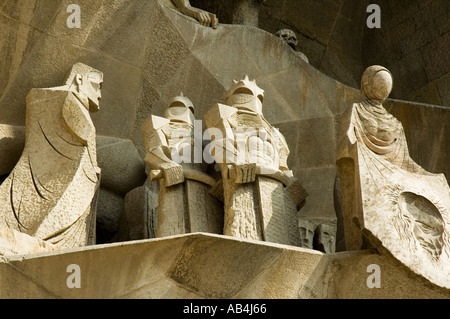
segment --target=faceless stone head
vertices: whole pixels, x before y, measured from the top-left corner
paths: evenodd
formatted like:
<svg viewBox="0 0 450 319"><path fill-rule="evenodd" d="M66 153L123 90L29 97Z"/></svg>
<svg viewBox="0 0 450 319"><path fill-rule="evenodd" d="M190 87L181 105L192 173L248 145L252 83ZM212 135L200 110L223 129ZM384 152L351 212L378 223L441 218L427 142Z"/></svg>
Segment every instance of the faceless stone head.
<svg viewBox="0 0 450 319"><path fill-rule="evenodd" d="M278 31L277 30L276 36L277 36L283 40L295 51L298 43L298 40L296 35L294 31L287 29L282 29Z"/></svg>
<svg viewBox="0 0 450 319"><path fill-rule="evenodd" d="M370 100L376 103L380 104L385 101L391 92L393 87L393 79L391 74L389 70L381 66L377 65L374 65L367 68L364 72L362 76L361 83L361 90L364 96Z"/></svg>
<svg viewBox="0 0 450 319"><path fill-rule="evenodd" d="M99 109L99 102L101 98L101 92L103 81L103 73L97 70L82 63L78 63L73 66L68 75L66 79L66 85L77 93L82 94L87 98L88 102L87 106L90 112L97 112Z"/></svg>
<svg viewBox="0 0 450 319"><path fill-rule="evenodd" d="M187 123L193 125L195 120L194 115L194 106L190 99L184 96L182 92L180 95L174 98L170 101L166 110L165 109L164 117L171 120L170 121Z"/></svg>

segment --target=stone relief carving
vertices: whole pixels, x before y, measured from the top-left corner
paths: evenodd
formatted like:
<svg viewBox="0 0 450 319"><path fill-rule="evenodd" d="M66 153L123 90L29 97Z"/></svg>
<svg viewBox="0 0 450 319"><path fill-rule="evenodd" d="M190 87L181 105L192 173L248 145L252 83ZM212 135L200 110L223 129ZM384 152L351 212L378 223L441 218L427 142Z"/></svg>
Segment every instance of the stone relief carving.
<svg viewBox="0 0 450 319"><path fill-rule="evenodd" d="M429 173L410 158L402 124L381 105L389 95L393 86L392 75L385 67L375 65L366 69L362 76L361 84L362 102L353 104L342 117L341 135L337 158L338 169L341 182L346 250L362 249L364 242L363 233L372 245L390 253L409 269L421 275L436 284L449 288L450 284L449 241L450 223L450 189L444 175Z"/></svg>
<svg viewBox="0 0 450 319"><path fill-rule="evenodd" d="M334 225L324 224L320 224L317 228L316 230L317 234L317 245L316 249L328 254L330 253L334 253L336 249L336 228Z"/></svg>
<svg viewBox="0 0 450 319"><path fill-rule="evenodd" d="M223 211L221 203L215 198L208 194L210 188L218 182L206 173L203 163L195 163L194 156L196 151L203 152L201 141L195 141L194 126L194 107L191 101L182 94L173 99L169 104L163 117L153 115L143 124L142 129L146 152L145 162L151 168L150 175L151 180L160 180L159 191L159 201L157 222L156 237L160 237L193 232L199 232L222 233L223 221ZM196 146L202 149L195 150Z"/></svg>
<svg viewBox="0 0 450 319"><path fill-rule="evenodd" d="M193 18L198 21L201 25L214 28L217 28L219 20L216 14L210 12L217 12L221 17L222 23L230 24L245 25L255 27L259 27L259 12L262 4L266 2L266 0L229 0L225 1L221 0L208 2L202 1L176 0L161 0L170 7L176 6L175 7L178 11L185 15ZM192 1L194 6L190 5ZM201 6L204 9L200 9Z"/></svg>
<svg viewBox="0 0 450 319"><path fill-rule="evenodd" d="M251 84L238 87L215 115L220 127L231 126L231 134L225 130L224 148L232 143L231 154L236 160L221 166L224 178L218 184L206 174L204 164L181 163L173 157L193 153L194 140L190 102L182 97L176 98L165 117L153 121L147 132L156 146L149 151L149 160L154 166L148 172L153 181L132 190L123 185L139 179L131 176L118 182L125 204L140 206L129 210L143 238L154 238L153 226L160 226L159 234L198 231L222 232L223 216L218 214L212 227L208 221L210 211L202 209L212 185L225 185L228 225L250 225L258 238L331 252L334 246L333 226L299 219L299 240L291 233L296 208L306 195L294 181L287 165L288 146L270 126L283 121L297 148L291 155L309 155L293 161L308 180L319 203L331 194L331 182L322 186L318 181L334 179L334 156L327 157L335 145L335 123L340 120L343 102L355 93L352 88L305 65L285 46L272 36L255 28L228 28L212 31L217 25L214 15L199 11L190 13L199 23L172 10L162 10L154 0L80 3L84 21L81 30L65 30L66 4L46 7L45 1L1 1L2 25L0 45L4 57L0 85L2 106L13 105L19 115L13 116L0 107L3 121L18 124L22 119L20 87L30 89L32 83L50 81L64 61L80 55L91 61L101 61L118 82L108 88L117 92L111 100L118 101L116 110L100 120L105 131L113 135L126 135L138 144L134 129L149 112L157 108L170 89L187 86L204 100L220 93L232 74L253 70L282 102L271 106L273 123L266 123L259 105ZM157 240L111 245L65 253L25 257L0 256L0 293L2 297L47 297L176 298L218 297L263 298L346 298L379 296L436 297L442 292L416 282L416 276L405 275L390 263L393 259L358 250L328 257L301 249L232 240L217 236L185 236L176 240ZM410 159L402 127L382 108L384 87L390 84L388 71L380 68L368 72L364 82L364 99L349 112L344 137L348 153L339 158L350 215L346 215L349 246L363 247L365 238L372 245L388 251L410 269L448 288L448 186L441 176L428 173ZM69 88L34 89L29 96L29 114L27 120L27 147L22 158L23 146L11 162L0 161L1 181L19 164L0 190L0 206L11 206L11 211L0 213L0 241L9 243L8 253L22 253L23 245L31 252L57 250L53 245L79 246L92 241L96 197L101 165L103 182L107 173L100 159L97 166L93 124L84 108L95 111L95 88L102 76L90 72L85 83L84 66L80 65ZM334 30L347 29L348 7L358 8L355 1L344 5L327 5L323 12L326 18L339 11ZM427 125L439 115L434 106L422 105L415 110L429 119L409 116L408 129L417 134L417 121ZM430 138L437 163L447 156L449 131L443 120L442 132L436 140ZM69 274L62 267L72 263L81 265L83 289L69 289ZM320 34L311 47L322 44L327 25L315 26L324 16L305 21L311 35ZM286 19L276 12L279 3L272 1L265 8L263 25L274 27L274 18ZM134 212L158 208L159 184L163 212L160 224ZM370 263L381 269L382 289L372 289L368 283ZM299 25L294 16L304 5L292 9L287 2L282 5L288 24ZM330 66L323 63L322 71L345 77L348 70L338 70L331 54ZM258 25L253 16L239 21L241 12L237 9L233 17L237 23ZM16 138L16 129L0 125L0 136ZM336 45L360 45L373 39L353 41L343 36ZM54 67L46 68L48 57L61 55L65 56ZM330 216L331 204L307 211ZM11 161L10 142L3 140L3 155ZM227 3L256 4L258 0L220 0ZM420 6L423 12L439 11L439 6L426 7L429 2ZM131 162L116 150L106 160L117 158ZM407 108L410 103L393 103L395 108ZM350 27L351 31L359 18L354 15ZM93 108L86 102L85 95L91 96ZM235 68L236 56L244 69ZM74 205L80 216L67 210ZM74 34L81 41L66 41ZM309 157L319 142L322 148ZM121 169L114 169L111 175L121 175ZM428 48L435 52L441 42ZM229 226L226 233L231 234L236 228ZM435 20L446 20L444 12ZM420 145L412 139L409 147ZM48 209L41 211L35 208L45 205ZM408 41L416 36L408 31ZM265 96L256 93L261 103Z"/></svg>
<svg viewBox="0 0 450 319"><path fill-rule="evenodd" d="M292 48L301 59L308 63L309 63L309 60L306 55L299 51L297 51L298 40L297 36L294 31L293 31L289 29L279 29L281 30L277 31L275 35L281 39Z"/></svg>
<svg viewBox="0 0 450 319"><path fill-rule="evenodd" d="M29 235L61 247L74 247L95 244L96 201L100 178L100 169L97 165L96 152L96 130L88 112L98 112L103 76L101 72L81 63L77 63L72 68L63 86L51 88L32 89L27 96L26 129L26 138L25 147L17 164L4 182L0 185L0 225Z"/></svg>
<svg viewBox="0 0 450 319"><path fill-rule="evenodd" d="M318 220L310 219L306 219L301 217L298 222L300 234L301 243L301 247L317 250L321 251L328 254L336 252L336 225L332 223L325 223L320 217Z"/></svg>
<svg viewBox="0 0 450 319"><path fill-rule="evenodd" d="M214 28L217 28L218 20L215 14L206 11L198 8L192 7L189 0L172 0L173 3L180 12L184 14L197 20L201 25Z"/></svg>
<svg viewBox="0 0 450 319"><path fill-rule="evenodd" d="M315 230L313 223L309 221L302 219L299 220L299 225L300 239L301 247L311 249L313 249L314 232Z"/></svg>
<svg viewBox="0 0 450 319"><path fill-rule="evenodd" d="M271 126L263 116L262 107L264 92L257 86L255 81L249 81L247 76L242 80L234 82L227 95L226 104L217 104L209 110L205 116L205 121L213 139L211 154L220 167L223 181L225 214L224 229L224 234L242 238L266 241L301 246L300 237L297 222L297 209L307 196L305 191L289 169L287 165L289 149L284 138L280 132Z"/></svg>

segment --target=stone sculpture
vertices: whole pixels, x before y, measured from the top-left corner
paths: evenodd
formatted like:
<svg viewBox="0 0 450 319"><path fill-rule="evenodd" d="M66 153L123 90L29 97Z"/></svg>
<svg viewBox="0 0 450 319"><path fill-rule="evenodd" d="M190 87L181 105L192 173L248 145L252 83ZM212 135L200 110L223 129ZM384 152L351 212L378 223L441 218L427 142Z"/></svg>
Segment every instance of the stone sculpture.
<svg viewBox="0 0 450 319"><path fill-rule="evenodd" d="M81 63L77 63L71 69L64 86L51 88L32 89L27 96L26 133L25 148L18 162L8 177L0 187L0 225L29 235L62 247L77 247L95 243L96 197L100 179L100 170L97 165L96 152L96 130L88 112L98 112L103 76L101 72Z"/></svg>
<svg viewBox="0 0 450 319"><path fill-rule="evenodd" d="M306 55L299 51L297 51L298 40L297 36L294 31L293 31L289 29L279 29L281 30L277 31L275 35L281 39L292 48L301 59L308 63L309 63L309 59L306 56Z"/></svg>
<svg viewBox="0 0 450 319"><path fill-rule="evenodd" d="M229 24L245 25L255 27L259 27L259 12L261 5L267 1L265 0L226 0L228 1L217 0L208 2L202 1L196 3L204 9L202 9L192 6L189 0L162 0L169 6L175 5L175 8L182 13L197 20L202 26L209 26L216 29L219 21L216 14L210 13L210 11L220 13L221 19L224 23Z"/></svg>
<svg viewBox="0 0 450 319"><path fill-rule="evenodd" d="M225 213L224 234L241 238L259 240L301 246L297 221L297 208L305 199L306 193L287 165L289 149L284 138L280 132L269 124L262 114L263 92L257 85L246 76L244 80L234 81L232 86L227 95L226 105L222 104L217 104L206 113L205 120L212 139L211 154L220 167L223 181Z"/></svg>
<svg viewBox="0 0 450 319"><path fill-rule="evenodd" d="M299 224L300 239L301 247L310 249L314 249L313 244L314 237L315 231L314 224L309 221L304 219L300 219L298 224Z"/></svg>
<svg viewBox="0 0 450 319"><path fill-rule="evenodd" d="M191 101L182 94L173 99L168 105L163 118L153 115L143 124L142 129L146 152L145 162L151 168L150 175L151 180L159 179L159 201L157 222L156 237L160 237L195 232L222 233L223 223L223 211L221 203L215 198L208 194L211 187L218 182L205 172L203 162L196 163L195 152L203 152L202 141L197 139L194 129L194 107Z"/></svg>
<svg viewBox="0 0 450 319"><path fill-rule="evenodd" d="M300 233L301 247L317 250L321 251L328 254L336 252L336 225L330 222L326 223L320 220L321 218L315 220L311 218L312 219L307 219L300 217L299 220L299 229Z"/></svg>
<svg viewBox="0 0 450 319"><path fill-rule="evenodd" d="M320 224L317 228L316 230L317 234L317 240L316 249L323 252L328 254L330 253L334 253L336 249L336 227L335 225L325 224Z"/></svg>
<svg viewBox="0 0 450 319"><path fill-rule="evenodd" d="M218 24L218 20L215 14L206 11L198 8L192 7L189 0L172 0L173 3L180 12L184 14L197 20L201 25L206 26L210 26L215 29Z"/></svg>
<svg viewBox="0 0 450 319"><path fill-rule="evenodd" d="M362 76L361 87L363 102L353 104L343 115L337 159L338 170L341 182L343 213L346 249L350 250L361 249L367 240L372 245L393 256L409 269L438 285L450 288L449 236L450 228L450 189L444 175L428 173L410 158L402 124L383 107L382 103L390 94L393 84L391 73L384 67L375 65L366 69Z"/></svg>

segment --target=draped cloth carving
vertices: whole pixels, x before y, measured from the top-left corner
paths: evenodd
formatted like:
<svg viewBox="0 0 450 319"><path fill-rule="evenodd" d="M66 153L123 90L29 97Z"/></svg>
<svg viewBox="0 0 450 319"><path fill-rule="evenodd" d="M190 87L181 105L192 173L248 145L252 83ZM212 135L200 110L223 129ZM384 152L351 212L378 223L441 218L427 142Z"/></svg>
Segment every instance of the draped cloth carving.
<svg viewBox="0 0 450 319"><path fill-rule="evenodd" d="M355 104L346 111L342 118L340 139L337 158L338 170L341 181L346 249L351 250L367 247L367 243L395 257L405 266L436 284L450 288L449 238L450 228L450 189L444 175L429 173L420 166L410 157L404 130L402 124L383 107L382 103L387 97L392 87L391 76L388 70L380 66L371 66L363 73L362 86L363 101Z"/></svg>
<svg viewBox="0 0 450 319"><path fill-rule="evenodd" d="M96 130L88 112L98 110L98 102L100 98L100 90L103 76L100 72L82 64L76 64L72 69L65 86L31 90L27 97L26 140L24 151L16 166L0 187L0 225L29 235L63 247L77 247L95 243L95 225L97 192L100 179L100 169L97 165L96 150Z"/></svg>

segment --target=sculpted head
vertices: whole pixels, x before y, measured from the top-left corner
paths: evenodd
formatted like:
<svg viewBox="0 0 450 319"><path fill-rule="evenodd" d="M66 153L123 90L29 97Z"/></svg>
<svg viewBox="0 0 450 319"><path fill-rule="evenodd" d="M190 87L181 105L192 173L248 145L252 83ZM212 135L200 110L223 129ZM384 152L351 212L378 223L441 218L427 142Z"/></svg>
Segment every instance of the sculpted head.
<svg viewBox="0 0 450 319"><path fill-rule="evenodd" d="M335 230L331 225L323 224L319 225L319 226L317 230L318 234L318 250L319 250L326 253L330 253L334 252L335 246L336 245Z"/></svg>
<svg viewBox="0 0 450 319"><path fill-rule="evenodd" d="M99 109L99 102L101 98L101 90L103 82L103 73L97 70L82 63L76 63L71 69L66 79L66 84L69 88L69 90L73 91L83 96L87 99L87 105L85 105L90 112L97 112Z"/></svg>
<svg viewBox="0 0 450 319"><path fill-rule="evenodd" d="M364 72L362 76L361 83L361 91L366 98L375 103L380 104L384 102L387 98L391 92L393 87L393 79L391 74L389 70L379 65L374 65L367 68Z"/></svg>
<svg viewBox="0 0 450 319"><path fill-rule="evenodd" d="M280 38L286 43L295 51L298 43L298 40L296 35L295 32L289 29L282 29L278 31L277 32L275 35Z"/></svg>
<svg viewBox="0 0 450 319"><path fill-rule="evenodd" d="M175 97L169 102L164 114L164 117L172 121L177 122L189 123L187 124L193 125L195 120L194 113L194 106L190 99L184 96L182 92L180 95Z"/></svg>
<svg viewBox="0 0 450 319"><path fill-rule="evenodd" d="M312 223L306 220L300 219L298 223L300 235L301 245L301 247L312 249L313 248L314 232L315 234L314 226Z"/></svg>
<svg viewBox="0 0 450 319"><path fill-rule="evenodd" d="M264 97L264 90L258 87L255 80L250 81L247 75L243 80L238 81L234 80L232 85L230 89L227 94L226 103L231 106L234 106L238 108L247 109L262 114L262 105Z"/></svg>

